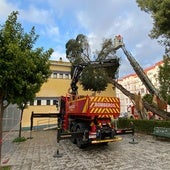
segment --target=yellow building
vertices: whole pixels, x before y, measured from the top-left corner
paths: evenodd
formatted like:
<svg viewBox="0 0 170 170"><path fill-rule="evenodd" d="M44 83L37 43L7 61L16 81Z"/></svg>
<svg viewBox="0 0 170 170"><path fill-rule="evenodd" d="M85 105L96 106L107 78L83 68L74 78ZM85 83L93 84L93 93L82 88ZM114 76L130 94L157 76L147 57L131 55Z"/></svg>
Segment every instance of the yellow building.
<svg viewBox="0 0 170 170"><path fill-rule="evenodd" d="M60 59L59 61L50 61L51 63L50 68L52 72L51 76L49 77L48 81L43 84L40 90L36 95L36 97L33 102L28 103L28 107L24 110L22 122L22 127L25 128L29 128L30 126L31 113L33 112L38 113L58 113L59 109L55 106L59 104L61 96L65 96L68 92L69 87L70 89L71 77L71 63L69 62L65 62ZM57 122L56 118L36 118L35 120L34 118L34 122L33 126L38 126L52 124L56 124ZM109 84L107 90L100 93L99 96L111 96L109 97L115 96L115 91L113 87L113 85ZM80 85L77 86L79 86L78 93L81 95L91 95L94 93L91 91L83 91Z"/></svg>

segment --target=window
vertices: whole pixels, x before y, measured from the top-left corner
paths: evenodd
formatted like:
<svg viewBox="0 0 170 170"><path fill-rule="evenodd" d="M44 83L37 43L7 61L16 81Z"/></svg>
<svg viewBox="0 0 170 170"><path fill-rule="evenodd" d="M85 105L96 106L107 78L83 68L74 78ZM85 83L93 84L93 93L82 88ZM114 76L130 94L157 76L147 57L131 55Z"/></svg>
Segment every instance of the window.
<svg viewBox="0 0 170 170"><path fill-rule="evenodd" d="M53 100L53 105L56 105L57 104L57 100Z"/></svg>
<svg viewBox="0 0 170 170"><path fill-rule="evenodd" d="M46 105L50 105L50 100L46 100Z"/></svg>
<svg viewBox="0 0 170 170"><path fill-rule="evenodd" d="M57 78L57 73L53 73L53 78Z"/></svg>
<svg viewBox="0 0 170 170"><path fill-rule="evenodd" d="M63 78L63 74L60 73L59 76L60 80L61 79Z"/></svg>
<svg viewBox="0 0 170 170"><path fill-rule="evenodd" d="M41 105L41 100L37 100L37 105Z"/></svg>
<svg viewBox="0 0 170 170"><path fill-rule="evenodd" d="M69 74L65 74L65 79L69 79Z"/></svg>

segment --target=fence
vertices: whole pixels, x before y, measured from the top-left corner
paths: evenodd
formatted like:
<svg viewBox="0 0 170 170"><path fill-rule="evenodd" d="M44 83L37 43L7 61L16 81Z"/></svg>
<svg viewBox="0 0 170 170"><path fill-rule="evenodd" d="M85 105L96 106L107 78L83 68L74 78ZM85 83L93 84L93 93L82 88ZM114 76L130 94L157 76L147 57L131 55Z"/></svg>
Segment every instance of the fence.
<svg viewBox="0 0 170 170"><path fill-rule="evenodd" d="M3 131L10 131L11 129L15 130L19 130L19 124L18 124L20 120L21 110L16 106L18 105L13 105L11 104L4 110L3 119L2 125Z"/></svg>

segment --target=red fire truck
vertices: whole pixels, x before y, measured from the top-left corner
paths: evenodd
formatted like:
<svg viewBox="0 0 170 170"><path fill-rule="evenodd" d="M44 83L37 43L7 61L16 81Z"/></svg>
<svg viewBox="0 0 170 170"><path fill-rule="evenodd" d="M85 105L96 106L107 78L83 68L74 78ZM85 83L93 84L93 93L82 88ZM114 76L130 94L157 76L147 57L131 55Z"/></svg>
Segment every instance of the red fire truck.
<svg viewBox="0 0 170 170"><path fill-rule="evenodd" d="M118 118L120 113L120 103L119 98L115 97L93 96L81 96L77 95L77 88L78 90L77 84L79 77L84 67L86 67L86 63L85 65L80 65L75 67L73 76L72 77L71 88L72 92L68 95L61 97L60 106L60 111L58 119L58 135L57 137L58 141L63 139L70 138L80 149L88 144L113 142L122 140L122 138L117 136L117 135L134 133L133 128L121 129L117 129L114 120ZM104 67L114 66L116 64L113 59L104 61L100 64ZM96 67L99 63L92 64Z"/></svg>

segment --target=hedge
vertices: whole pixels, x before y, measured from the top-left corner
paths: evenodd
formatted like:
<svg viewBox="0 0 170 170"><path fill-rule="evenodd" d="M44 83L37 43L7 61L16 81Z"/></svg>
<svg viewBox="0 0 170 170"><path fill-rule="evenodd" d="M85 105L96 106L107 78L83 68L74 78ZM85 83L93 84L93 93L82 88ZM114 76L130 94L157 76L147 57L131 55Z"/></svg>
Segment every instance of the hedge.
<svg viewBox="0 0 170 170"><path fill-rule="evenodd" d="M145 133L147 134L151 134L153 131L154 127L163 127L170 128L170 121L160 120L138 120L130 119L120 118L117 123L118 123L117 126L118 124L118 128L127 128L131 127L131 122L133 122L135 128L135 132Z"/></svg>

